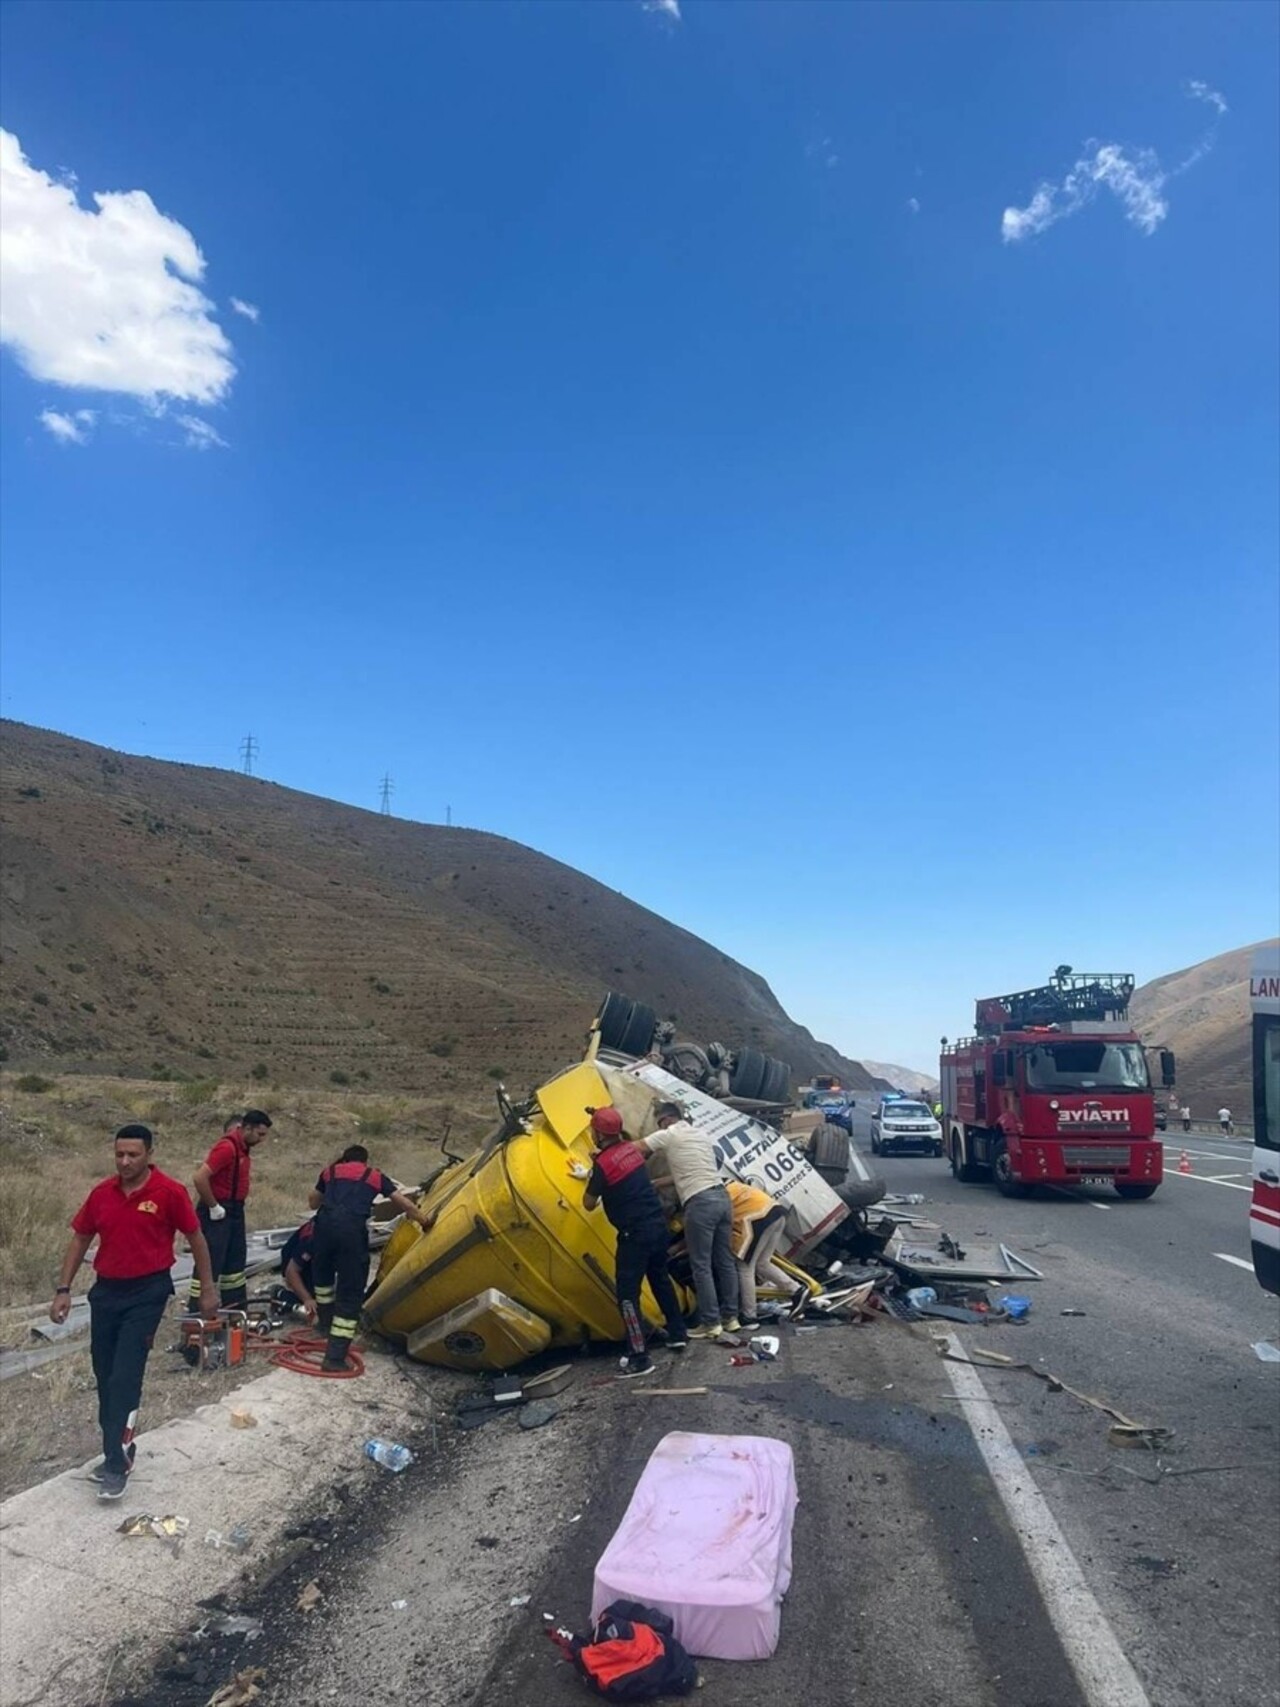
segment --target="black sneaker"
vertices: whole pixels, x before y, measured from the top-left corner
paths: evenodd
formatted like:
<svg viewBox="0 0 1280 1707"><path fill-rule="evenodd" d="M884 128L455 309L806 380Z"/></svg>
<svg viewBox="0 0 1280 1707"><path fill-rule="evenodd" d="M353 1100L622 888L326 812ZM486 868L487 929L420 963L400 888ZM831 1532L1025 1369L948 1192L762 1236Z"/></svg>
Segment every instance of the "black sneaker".
<svg viewBox="0 0 1280 1707"><path fill-rule="evenodd" d="M101 1503L122 1499L127 1489L127 1477L125 1473L111 1470L104 1470L99 1480L98 1498Z"/></svg>
<svg viewBox="0 0 1280 1707"><path fill-rule="evenodd" d="M655 1372L656 1366L647 1356L640 1362L634 1362L630 1359L623 1359L618 1376L620 1380L649 1375Z"/></svg>
<svg viewBox="0 0 1280 1707"><path fill-rule="evenodd" d="M131 1444L125 1449L126 1461L124 1473L126 1477L131 1473L135 1463L137 1447L136 1442ZM107 1472L104 1459L100 1464L90 1471L87 1479L96 1484L101 1484Z"/></svg>
<svg viewBox="0 0 1280 1707"><path fill-rule="evenodd" d="M755 1332L759 1330L762 1323L757 1319L743 1317L740 1321L739 1326L742 1331Z"/></svg>
<svg viewBox="0 0 1280 1707"><path fill-rule="evenodd" d="M688 1342L687 1338L681 1338L679 1339L668 1339L666 1342L666 1348L670 1351L679 1353L688 1350Z"/></svg>

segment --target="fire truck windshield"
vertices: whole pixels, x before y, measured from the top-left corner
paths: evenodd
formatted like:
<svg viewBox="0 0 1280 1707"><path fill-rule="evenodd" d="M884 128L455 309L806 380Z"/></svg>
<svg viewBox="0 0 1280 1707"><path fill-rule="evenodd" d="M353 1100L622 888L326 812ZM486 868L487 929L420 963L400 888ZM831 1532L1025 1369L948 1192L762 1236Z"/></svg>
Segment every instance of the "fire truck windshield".
<svg viewBox="0 0 1280 1707"><path fill-rule="evenodd" d="M1144 1052L1139 1044L1076 1040L1064 1040L1035 1045L1025 1055L1027 1090L1032 1091L1075 1093L1088 1091L1129 1092L1149 1090L1150 1084Z"/></svg>

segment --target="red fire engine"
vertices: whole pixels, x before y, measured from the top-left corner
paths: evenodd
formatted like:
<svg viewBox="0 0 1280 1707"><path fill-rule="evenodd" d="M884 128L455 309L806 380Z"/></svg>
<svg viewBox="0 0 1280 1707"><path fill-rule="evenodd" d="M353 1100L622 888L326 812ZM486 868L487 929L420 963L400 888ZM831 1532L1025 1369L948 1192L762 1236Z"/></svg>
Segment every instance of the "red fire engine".
<svg viewBox="0 0 1280 1707"><path fill-rule="evenodd" d="M943 1044L940 1065L944 1133L953 1174L965 1183L991 1178L1006 1196L1024 1195L1035 1185L1111 1185L1124 1198L1149 1198L1161 1182L1163 1150L1155 1136L1155 1106L1145 1050L1127 1018L1134 980L1130 974L1079 974L1062 965L1046 986L977 1001L974 1036ZM1161 1075L1165 1087L1174 1084L1174 1056L1161 1050Z"/></svg>

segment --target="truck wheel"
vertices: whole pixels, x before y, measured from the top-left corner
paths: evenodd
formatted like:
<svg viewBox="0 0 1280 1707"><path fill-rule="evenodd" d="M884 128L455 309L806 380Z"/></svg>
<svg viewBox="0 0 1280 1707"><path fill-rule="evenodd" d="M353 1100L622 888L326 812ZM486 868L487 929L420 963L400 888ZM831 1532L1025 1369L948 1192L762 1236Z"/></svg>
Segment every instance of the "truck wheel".
<svg viewBox="0 0 1280 1707"><path fill-rule="evenodd" d="M1159 1182L1126 1182L1114 1181L1114 1188L1118 1195L1123 1199L1141 1200L1150 1198L1158 1188Z"/></svg>
<svg viewBox="0 0 1280 1707"><path fill-rule="evenodd" d="M878 1134L873 1127L870 1142L872 1153L876 1155L881 1154L881 1142Z"/></svg>
<svg viewBox="0 0 1280 1707"><path fill-rule="evenodd" d="M601 1047L612 1050L620 1050L635 1006L632 1000L616 992L609 991L606 995L597 1014Z"/></svg>
<svg viewBox="0 0 1280 1707"><path fill-rule="evenodd" d="M953 1133L949 1153L952 1176L960 1183L976 1183L981 1177L980 1170L971 1162L962 1158L961 1140Z"/></svg>
<svg viewBox="0 0 1280 1707"><path fill-rule="evenodd" d="M1014 1173L1012 1162L1005 1143L1000 1141L996 1149L992 1166L993 1175L998 1191L1006 1197L1023 1197L1029 1195L1029 1187L1018 1181Z"/></svg>
<svg viewBox="0 0 1280 1707"><path fill-rule="evenodd" d="M750 1100L760 1098L766 1067L766 1058L758 1049L746 1047L738 1051L730 1084L730 1089L733 1096Z"/></svg>
<svg viewBox="0 0 1280 1707"><path fill-rule="evenodd" d="M647 1054L652 1044L657 1025L657 1016L654 1008L636 1001L632 1006L631 1012L622 1040L617 1047L621 1052L638 1058Z"/></svg>
<svg viewBox="0 0 1280 1707"><path fill-rule="evenodd" d="M762 1093L764 1100L781 1103L789 1101L791 1068L789 1064L780 1060L770 1059L767 1064L763 1082Z"/></svg>
<svg viewBox="0 0 1280 1707"><path fill-rule="evenodd" d="M837 1184L843 1183L849 1171L850 1149L849 1135L832 1123L823 1123L814 1130L810 1141L809 1158L812 1166L828 1183Z"/></svg>

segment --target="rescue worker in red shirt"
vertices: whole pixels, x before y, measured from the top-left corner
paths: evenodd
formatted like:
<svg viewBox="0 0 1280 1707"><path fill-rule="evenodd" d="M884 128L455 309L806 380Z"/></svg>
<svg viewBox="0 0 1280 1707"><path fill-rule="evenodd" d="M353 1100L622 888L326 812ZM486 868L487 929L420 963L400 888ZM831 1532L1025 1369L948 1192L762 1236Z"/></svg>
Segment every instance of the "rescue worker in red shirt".
<svg viewBox="0 0 1280 1707"><path fill-rule="evenodd" d="M260 1109L248 1109L238 1123L230 1126L213 1146L194 1174L200 1224L208 1245L223 1307L243 1309L247 1301L247 1241L245 1203L250 1190L252 1149L264 1139L272 1124L268 1115ZM193 1278L190 1303L193 1311L196 1307L198 1288Z"/></svg>
<svg viewBox="0 0 1280 1707"><path fill-rule="evenodd" d="M368 1278L369 1252L367 1221L376 1197L382 1196L425 1230L434 1225L435 1217L420 1210L389 1177L369 1164L368 1150L352 1144L336 1162L323 1169L308 1200L316 1212L312 1264L319 1328L328 1337L323 1367L328 1370L345 1369L351 1342L355 1336Z"/></svg>
<svg viewBox="0 0 1280 1707"><path fill-rule="evenodd" d="M54 1323L65 1321L71 1306L71 1285L95 1236L99 1242L95 1260L96 1280L89 1293L92 1365L96 1384L104 1460L90 1478L99 1484L99 1498L108 1501L122 1498L135 1451L133 1438L147 1357L173 1287L174 1235L185 1234L194 1259L197 1294L203 1313L213 1315L218 1307L208 1249L184 1186L152 1165L153 1135L144 1124L128 1124L117 1132L114 1145L115 1174L94 1187L71 1222L73 1235L66 1250L49 1314Z"/></svg>
<svg viewBox="0 0 1280 1707"><path fill-rule="evenodd" d="M655 1367L648 1354L640 1305L641 1288L646 1278L666 1322L667 1348L677 1352L687 1348L688 1335L668 1267L668 1229L658 1194L647 1170L647 1152L639 1145L625 1140L622 1115L613 1107L590 1109L592 1135L597 1149L583 1201L588 1213L602 1202L607 1217L617 1230L616 1293L629 1351L622 1364L621 1377L647 1376Z"/></svg>

